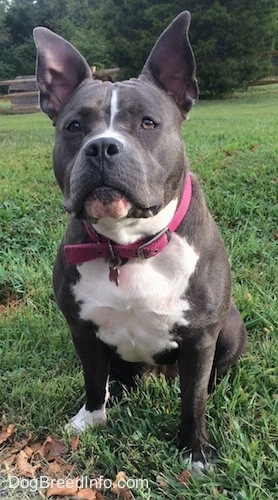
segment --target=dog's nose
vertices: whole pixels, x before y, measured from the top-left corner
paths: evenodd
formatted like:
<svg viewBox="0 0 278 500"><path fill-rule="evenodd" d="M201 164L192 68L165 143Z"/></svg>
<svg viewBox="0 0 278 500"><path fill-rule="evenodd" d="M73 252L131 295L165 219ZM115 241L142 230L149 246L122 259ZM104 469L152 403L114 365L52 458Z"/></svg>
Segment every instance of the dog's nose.
<svg viewBox="0 0 278 500"><path fill-rule="evenodd" d="M121 148L121 143L117 139L108 137L91 140L86 146L85 149L85 155L96 158L98 157L103 159L104 158L109 158L119 153Z"/></svg>

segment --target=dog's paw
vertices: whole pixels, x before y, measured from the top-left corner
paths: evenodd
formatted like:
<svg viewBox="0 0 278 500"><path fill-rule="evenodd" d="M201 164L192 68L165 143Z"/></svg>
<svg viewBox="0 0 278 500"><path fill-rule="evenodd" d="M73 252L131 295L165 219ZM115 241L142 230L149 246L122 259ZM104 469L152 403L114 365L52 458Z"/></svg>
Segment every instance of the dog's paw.
<svg viewBox="0 0 278 500"><path fill-rule="evenodd" d="M65 427L66 431L71 433L78 434L84 432L86 429L95 427L106 422L107 418L106 412L104 408L90 412L91 411L86 410L85 405L84 405Z"/></svg>
<svg viewBox="0 0 278 500"><path fill-rule="evenodd" d="M186 469L194 476L200 476L207 473L209 474L215 472L215 464L208 462L204 463L203 461L193 461L185 460Z"/></svg>
<svg viewBox="0 0 278 500"><path fill-rule="evenodd" d="M192 475L196 476L204 474L210 474L215 472L215 465L214 461L217 457L216 453L214 449L210 447L208 447L205 452L204 450L191 453L185 453L184 457L184 461L186 468Z"/></svg>

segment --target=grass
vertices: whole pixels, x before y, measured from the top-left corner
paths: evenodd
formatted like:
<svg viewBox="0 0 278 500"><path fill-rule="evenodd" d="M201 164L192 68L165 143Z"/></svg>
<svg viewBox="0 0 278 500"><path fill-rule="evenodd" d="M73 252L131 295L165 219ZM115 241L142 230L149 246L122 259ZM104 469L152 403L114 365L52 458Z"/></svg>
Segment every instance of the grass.
<svg viewBox="0 0 278 500"><path fill-rule="evenodd" d="M175 448L180 409L178 380L168 386L163 379L146 378L131 392L124 392L122 399L112 398L107 426L86 433L81 439L81 447L69 457L84 476L102 475L113 479L119 470L124 470L130 478L148 479L148 487L132 491L136 500L189 498L204 499L272 500L277 497L277 411L277 322L277 165L278 161L277 124L277 91L266 92L253 90L232 100L198 103L184 127L184 136L191 165L203 184L209 206L220 227L230 258L232 268L234 296L244 318L249 334L249 348L236 368L226 376L208 401L207 416L210 434L219 451L219 463L213 474L190 478L185 486L176 481L184 468L182 457ZM2 116L0 126L0 355L1 361L0 384L0 408L8 421L17 424L19 437L32 432L34 439L45 438L49 433L68 439L63 429L64 424L83 404L84 389L81 371L72 345L67 327L53 300L51 284L51 267L67 220L62 208L62 200L51 169L51 152L53 141L53 130L47 118L41 114L16 116ZM2 489L4 498L16 499L16 492L8 492L4 478ZM35 498L34 494L24 492L17 498ZM162 479L169 485L163 488Z"/></svg>
<svg viewBox="0 0 278 500"><path fill-rule="evenodd" d="M9 111L11 108L11 102L8 100L0 100L0 113L4 113L9 112Z"/></svg>

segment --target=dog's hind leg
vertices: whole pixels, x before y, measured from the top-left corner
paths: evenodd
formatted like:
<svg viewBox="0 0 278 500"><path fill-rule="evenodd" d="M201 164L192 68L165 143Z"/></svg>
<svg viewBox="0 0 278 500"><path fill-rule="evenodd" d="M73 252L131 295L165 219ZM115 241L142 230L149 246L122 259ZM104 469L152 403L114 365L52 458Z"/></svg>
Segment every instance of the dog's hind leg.
<svg viewBox="0 0 278 500"><path fill-rule="evenodd" d="M228 368L234 365L245 349L247 344L247 333L239 312L233 301L232 300L229 316L228 316L224 325L220 331L216 346L215 356L210 378L209 387L209 393L212 390L218 378L225 374Z"/></svg>

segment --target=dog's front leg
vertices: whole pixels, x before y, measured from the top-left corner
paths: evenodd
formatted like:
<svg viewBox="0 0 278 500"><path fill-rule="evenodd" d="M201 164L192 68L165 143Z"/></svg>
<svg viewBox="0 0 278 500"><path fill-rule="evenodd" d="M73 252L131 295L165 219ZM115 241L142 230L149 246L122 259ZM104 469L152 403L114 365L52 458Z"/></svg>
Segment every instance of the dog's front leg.
<svg viewBox="0 0 278 500"><path fill-rule="evenodd" d="M88 427L94 427L99 424L106 422L106 404L109 398L108 383L110 358L109 349L96 337L95 332L91 323L81 322L74 323L70 324L74 343L76 349L82 364L84 374L86 393L86 403L72 419L67 426L68 430L76 432L82 432Z"/></svg>
<svg viewBox="0 0 278 500"><path fill-rule="evenodd" d="M191 457L192 462L199 462L205 464L212 455L212 450L209 445L208 437L206 429L205 412L208 393L208 387L215 351L215 340L208 334L202 334L198 331L189 333L185 342L180 345L178 360L181 388L181 424L179 436L179 448L185 451L186 457Z"/></svg>

